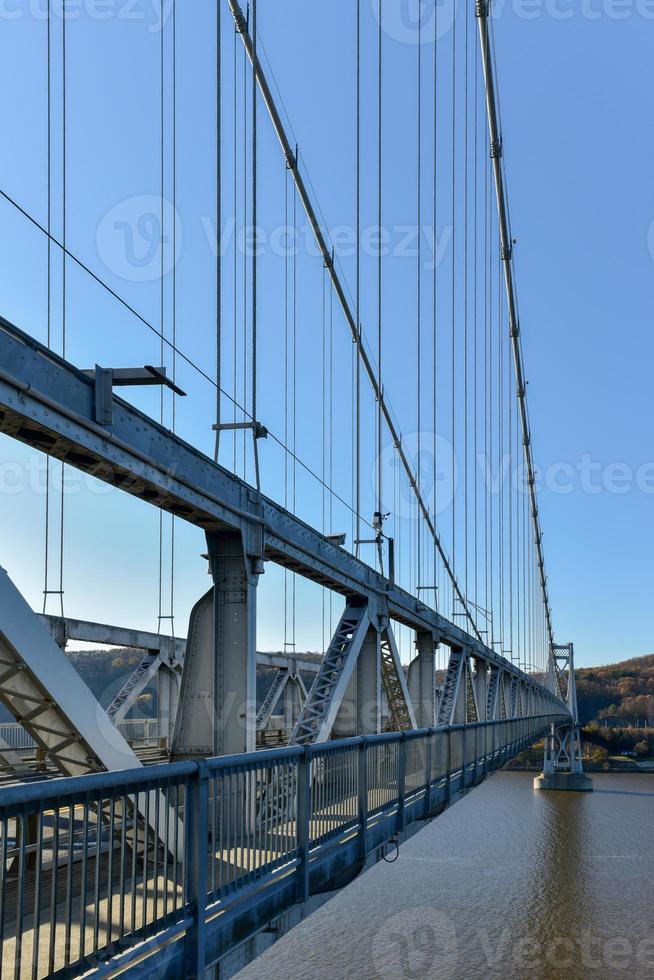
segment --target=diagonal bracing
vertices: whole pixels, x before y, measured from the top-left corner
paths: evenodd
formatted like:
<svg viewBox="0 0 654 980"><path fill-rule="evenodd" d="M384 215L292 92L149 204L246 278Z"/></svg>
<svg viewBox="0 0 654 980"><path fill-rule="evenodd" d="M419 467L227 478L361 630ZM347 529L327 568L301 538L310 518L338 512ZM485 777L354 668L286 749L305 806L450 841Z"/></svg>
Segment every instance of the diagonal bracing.
<svg viewBox="0 0 654 980"><path fill-rule="evenodd" d="M345 608L316 677L290 737L290 744L305 744L322 741L328 738L335 718L353 672L370 624L367 607L347 604Z"/></svg>

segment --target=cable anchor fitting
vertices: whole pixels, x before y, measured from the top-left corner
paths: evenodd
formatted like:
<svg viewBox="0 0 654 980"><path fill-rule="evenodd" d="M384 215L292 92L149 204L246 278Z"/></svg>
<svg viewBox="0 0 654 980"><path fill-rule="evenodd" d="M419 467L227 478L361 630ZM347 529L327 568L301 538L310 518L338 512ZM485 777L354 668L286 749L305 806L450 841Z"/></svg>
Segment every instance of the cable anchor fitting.
<svg viewBox="0 0 654 980"><path fill-rule="evenodd" d="M248 421L244 422L238 422L220 423L212 425L212 430L218 432L241 430L251 430L253 434L254 439L267 438L269 433L266 427L257 421Z"/></svg>
<svg viewBox="0 0 654 980"><path fill-rule="evenodd" d="M295 146L295 152L289 151L286 156L286 163L287 169L294 173L298 171L299 149L297 143Z"/></svg>

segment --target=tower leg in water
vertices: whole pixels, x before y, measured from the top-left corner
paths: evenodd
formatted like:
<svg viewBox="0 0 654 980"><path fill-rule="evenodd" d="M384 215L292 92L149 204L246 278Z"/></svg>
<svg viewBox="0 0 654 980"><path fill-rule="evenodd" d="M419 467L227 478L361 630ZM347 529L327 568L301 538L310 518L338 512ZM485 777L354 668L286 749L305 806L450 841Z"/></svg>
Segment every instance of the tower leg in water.
<svg viewBox="0 0 654 980"><path fill-rule="evenodd" d="M534 789L547 790L587 792L593 791L592 779L583 773L579 728L573 725L555 730L553 724L551 730L545 741L544 761L543 772L534 781Z"/></svg>

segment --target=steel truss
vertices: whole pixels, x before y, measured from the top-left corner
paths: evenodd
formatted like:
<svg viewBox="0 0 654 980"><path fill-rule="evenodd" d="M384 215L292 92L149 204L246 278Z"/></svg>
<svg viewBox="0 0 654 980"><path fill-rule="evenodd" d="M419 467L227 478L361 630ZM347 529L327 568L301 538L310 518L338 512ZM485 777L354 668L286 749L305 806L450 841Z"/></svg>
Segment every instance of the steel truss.
<svg viewBox="0 0 654 980"><path fill-rule="evenodd" d="M268 691L257 714L256 724L257 732L263 732L269 724L276 707L283 695L287 693L288 689L292 688L297 702L304 703L307 697L307 693L305 685L294 661L290 660L289 667L283 668L278 668ZM289 698L284 697L285 717L289 714ZM294 723L293 700L290 699L290 713Z"/></svg>
<svg viewBox="0 0 654 980"><path fill-rule="evenodd" d="M44 625L31 609L4 569L0 570L0 700L64 776L73 776L93 772L140 769L141 762L104 711ZM136 804L148 823L163 840L169 833L173 818L167 807L158 800L156 794L148 794ZM175 840L181 840L179 827Z"/></svg>
<svg viewBox="0 0 654 980"><path fill-rule="evenodd" d="M256 603L256 584L266 561L273 561L345 596L349 603L365 605L378 617L401 623L454 650L456 660L464 655L501 669L503 676L516 677L553 706L562 704L556 694L399 586L275 503L118 397L113 398L111 426L102 426L95 421L95 387L92 379L5 320L0 320L0 431L205 529L216 559L212 571L219 578L221 601L213 614L213 638L217 651L203 690L207 693L210 735L200 741L206 754L254 747L256 723L254 669L256 655L252 625ZM241 642L246 643L250 654L227 664L231 648L223 631L225 604L235 596L219 568L227 561L239 582ZM240 736L221 745L220 730L227 724L221 709L226 677L230 671L247 718L244 726L239 719Z"/></svg>

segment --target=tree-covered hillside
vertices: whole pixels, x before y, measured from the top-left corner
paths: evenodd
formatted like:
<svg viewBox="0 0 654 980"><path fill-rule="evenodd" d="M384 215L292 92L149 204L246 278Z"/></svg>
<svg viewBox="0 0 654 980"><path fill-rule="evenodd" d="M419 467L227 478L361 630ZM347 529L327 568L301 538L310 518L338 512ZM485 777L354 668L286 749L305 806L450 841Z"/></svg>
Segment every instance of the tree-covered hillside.
<svg viewBox="0 0 654 980"><path fill-rule="evenodd" d="M654 653L646 656L606 666L578 669L576 675L580 720L583 725L593 720L602 724L606 722L612 727L654 727Z"/></svg>

